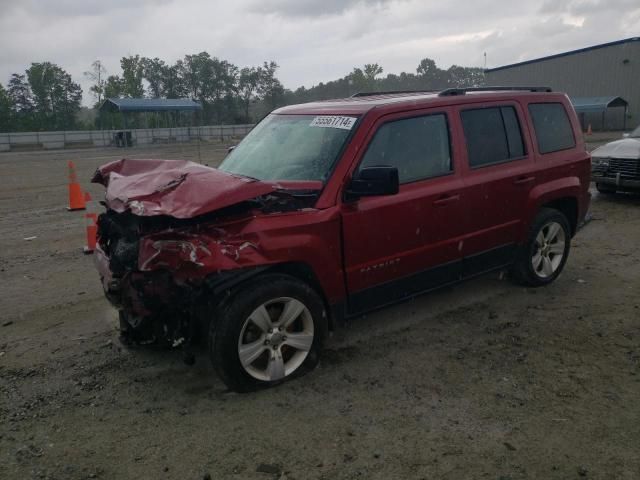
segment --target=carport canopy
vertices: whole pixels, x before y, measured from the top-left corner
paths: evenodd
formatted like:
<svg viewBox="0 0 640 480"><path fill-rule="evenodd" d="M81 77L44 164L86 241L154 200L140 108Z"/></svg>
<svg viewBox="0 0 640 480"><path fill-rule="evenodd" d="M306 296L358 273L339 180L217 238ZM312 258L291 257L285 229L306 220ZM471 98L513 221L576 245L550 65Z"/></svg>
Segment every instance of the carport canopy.
<svg viewBox="0 0 640 480"><path fill-rule="evenodd" d="M622 98L612 96L610 97L581 97L571 98L571 101L577 113L598 113L605 112L608 108L615 107L628 107L628 102Z"/></svg>
<svg viewBox="0 0 640 480"><path fill-rule="evenodd" d="M109 98L104 101L100 108L101 111L121 112L151 112L174 111L195 111L202 110L202 106L200 103L190 99L160 99L138 98Z"/></svg>

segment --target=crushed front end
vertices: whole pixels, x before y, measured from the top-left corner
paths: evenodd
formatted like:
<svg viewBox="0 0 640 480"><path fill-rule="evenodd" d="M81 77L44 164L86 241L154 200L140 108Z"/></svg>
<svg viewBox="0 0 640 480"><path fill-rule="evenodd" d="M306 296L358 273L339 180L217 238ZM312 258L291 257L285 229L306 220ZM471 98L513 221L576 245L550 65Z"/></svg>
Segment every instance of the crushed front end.
<svg viewBox="0 0 640 480"><path fill-rule="evenodd" d="M108 210L98 218L98 243L94 256L107 298L120 311L121 329L127 339L140 342L159 342L171 345L187 343L200 336L196 331L202 322L198 322L204 293L203 284L218 269L222 268L213 248L220 236L215 229L207 226L219 216L248 210L248 200L274 191L274 186L242 177L234 176L189 161L124 159L101 166L91 180L106 187L104 204Z"/></svg>
<svg viewBox="0 0 640 480"><path fill-rule="evenodd" d="M121 332L124 340L139 343L158 343L175 346L185 343L189 343L199 336L197 331L199 310L195 308L202 293L202 279L197 276L193 278L176 277L168 268L160 268L146 271L140 268L140 247L146 236L165 229L167 220L154 218L151 223L148 218L136 216L128 212L120 213L108 211L98 218L98 244L94 256L94 260L100 275L106 297L120 313Z"/></svg>
<svg viewBox="0 0 640 480"><path fill-rule="evenodd" d="M254 220L270 213L297 210L310 207L315 201L315 195L283 193L278 186L247 178L235 176L190 162L159 160L120 160L99 168L92 180L107 187L104 204L107 209L98 219L97 243L94 258L106 296L120 313L121 330L125 340L140 343L158 343L169 346L190 345L207 336L209 324L215 308L233 286L279 260L266 253L263 247L264 229L251 224Z"/></svg>
<svg viewBox="0 0 640 480"><path fill-rule="evenodd" d="M236 284L264 268L270 261L260 252L258 235L250 233L240 234L236 231L251 220L250 203L243 203L214 214L188 219L177 219L165 216L143 217L135 215L128 211L121 213L109 210L98 217L98 242L94 258L107 298L120 313L121 328L124 340L139 343L157 343L169 346L190 345L206 337L210 317L217 303ZM221 216L225 217L226 223L216 221Z"/></svg>

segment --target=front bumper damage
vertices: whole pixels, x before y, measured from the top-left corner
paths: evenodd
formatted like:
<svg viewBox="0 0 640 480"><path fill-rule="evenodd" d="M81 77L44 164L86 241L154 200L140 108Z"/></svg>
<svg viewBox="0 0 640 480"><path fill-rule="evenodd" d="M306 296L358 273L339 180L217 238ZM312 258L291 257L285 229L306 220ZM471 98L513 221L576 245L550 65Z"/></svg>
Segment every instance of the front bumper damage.
<svg viewBox="0 0 640 480"><path fill-rule="evenodd" d="M121 328L125 340L135 343L153 343L167 346L192 345L203 335L204 316L199 299L202 297L202 285L177 283L168 271L143 272L135 271L127 271L122 274L114 275L109 266L109 258L99 246L94 253L94 261L99 272L106 298L120 312Z"/></svg>
<svg viewBox="0 0 640 480"><path fill-rule="evenodd" d="M94 257L107 299L120 311L122 330L138 341L161 343L168 345L190 345L207 336L210 323L218 305L236 283L288 257L287 242L270 249L264 248L270 239L269 233L250 224L259 216L313 208L320 188L319 182L297 182L281 185L230 174L190 162L179 161L124 159L99 167L92 181L106 187L104 206L108 209L98 217L97 245Z"/></svg>
<svg viewBox="0 0 640 480"><path fill-rule="evenodd" d="M121 328L127 339L137 343L153 343L169 346L190 346L207 337L209 324L215 314L217 304L227 295L232 287L266 268L254 265L270 263L259 251L259 240L246 235L233 236L221 228L205 224L186 225L165 219L152 225L144 224L145 219L129 214L120 214L109 211L98 218L98 244L94 253L94 259L107 299L120 312Z"/></svg>

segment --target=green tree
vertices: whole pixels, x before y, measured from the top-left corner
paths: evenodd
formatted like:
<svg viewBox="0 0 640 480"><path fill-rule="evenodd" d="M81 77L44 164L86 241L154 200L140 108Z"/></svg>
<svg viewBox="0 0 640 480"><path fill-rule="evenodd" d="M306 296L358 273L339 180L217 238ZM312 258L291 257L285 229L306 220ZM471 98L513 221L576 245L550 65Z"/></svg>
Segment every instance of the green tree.
<svg viewBox="0 0 640 480"><path fill-rule="evenodd" d="M212 75L211 56L206 52L202 52L194 55L186 55L183 62L180 65L181 71L181 75L184 80L189 96L194 99L205 101L210 97L211 85L208 81Z"/></svg>
<svg viewBox="0 0 640 480"><path fill-rule="evenodd" d="M365 64L363 68L354 68L352 72L346 77L349 92L347 94L362 92L380 91L379 84L376 78L379 75L384 71L377 63L375 64Z"/></svg>
<svg viewBox="0 0 640 480"><path fill-rule="evenodd" d="M13 129L19 131L30 130L34 128L34 107L33 96L25 75L22 75L14 73L10 78L8 85L8 94L11 105L11 116Z"/></svg>
<svg viewBox="0 0 640 480"><path fill-rule="evenodd" d="M449 76L448 72L438 68L434 60L427 58L421 60L416 70L417 74L416 82L417 81L416 89L425 90L435 90L447 88L449 85Z"/></svg>
<svg viewBox="0 0 640 480"><path fill-rule="evenodd" d="M143 78L149 83L148 92L149 96L153 98L159 98L163 95L166 67L165 62L156 57L152 59L144 57L141 60L143 71Z"/></svg>
<svg viewBox="0 0 640 480"><path fill-rule="evenodd" d="M176 64L186 92L191 98L199 100L203 106L203 121L210 122L234 121L238 117L236 99L238 88L239 71L236 66L225 60L221 60L216 57L211 57L207 51L192 55L186 55L182 61Z"/></svg>
<svg viewBox="0 0 640 480"><path fill-rule="evenodd" d="M252 100L255 100L260 80L258 70L254 67L244 67L240 71L238 86L239 96L244 109L244 122L250 122L249 108Z"/></svg>
<svg viewBox="0 0 640 480"><path fill-rule="evenodd" d="M53 101L54 107L57 113L56 118L57 122L54 128L59 129L67 129L76 128L78 123L77 120L81 107L82 95L82 90L79 84L75 83L67 72L63 72L59 83L54 90L54 97Z"/></svg>
<svg viewBox="0 0 640 480"><path fill-rule="evenodd" d="M211 61L211 78L207 80L211 81L211 98L217 123L229 121L234 121L236 116L235 109L236 109L235 100L238 90L239 71L236 66L225 60L220 60L214 57Z"/></svg>
<svg viewBox="0 0 640 480"><path fill-rule="evenodd" d="M448 78L448 82L451 87L471 87L480 86L485 85L484 70L480 68L468 67L464 67L453 65L447 70Z"/></svg>
<svg viewBox="0 0 640 480"><path fill-rule="evenodd" d="M377 76L383 73L383 68L376 63L374 64L364 64L364 73L365 79L369 82L374 82Z"/></svg>
<svg viewBox="0 0 640 480"><path fill-rule="evenodd" d="M123 96L124 89L122 80L119 76L115 75L110 75L107 79L105 83L104 92L104 98L119 98Z"/></svg>
<svg viewBox="0 0 640 480"><path fill-rule="evenodd" d="M75 127L75 119L80 107L82 96L82 88L72 80L71 76L60 67L50 62L33 63L26 73L30 89L33 95L33 100L36 122L36 126L41 129L68 129Z"/></svg>
<svg viewBox="0 0 640 480"><path fill-rule="evenodd" d="M59 86L58 83L61 69L55 65L49 62L32 63L30 68L26 70L29 86L33 96L34 110L37 128L42 130L47 129L52 129L55 123L54 90Z"/></svg>
<svg viewBox="0 0 640 480"><path fill-rule="evenodd" d="M257 91L261 99L265 104L268 110L273 110L280 104L284 96L284 88L275 75L279 65L274 61L269 62L264 62L262 67L258 67L258 75L259 81Z"/></svg>
<svg viewBox="0 0 640 480"><path fill-rule="evenodd" d="M140 98L144 96L144 87L142 81L144 77L144 67L142 59L139 55L134 55L136 56L123 57L120 62L122 71L122 94L127 97L134 98Z"/></svg>
<svg viewBox="0 0 640 480"><path fill-rule="evenodd" d="M430 78L434 78L437 74L440 71L436 65L435 61L429 58L425 58L420 61L418 66L416 70L418 75L421 77Z"/></svg>
<svg viewBox="0 0 640 480"><path fill-rule="evenodd" d="M171 66L165 65L162 70L162 87L161 96L165 98L182 98L188 96L188 91L181 73L183 68L182 60L178 60L175 65Z"/></svg>
<svg viewBox="0 0 640 480"><path fill-rule="evenodd" d="M11 131L11 118L12 106L11 99L7 91L0 83L0 132L7 132Z"/></svg>
<svg viewBox="0 0 640 480"><path fill-rule="evenodd" d="M8 93L15 112L29 112L33 110L33 97L30 89L29 84L26 80L26 76L13 73L8 84Z"/></svg>

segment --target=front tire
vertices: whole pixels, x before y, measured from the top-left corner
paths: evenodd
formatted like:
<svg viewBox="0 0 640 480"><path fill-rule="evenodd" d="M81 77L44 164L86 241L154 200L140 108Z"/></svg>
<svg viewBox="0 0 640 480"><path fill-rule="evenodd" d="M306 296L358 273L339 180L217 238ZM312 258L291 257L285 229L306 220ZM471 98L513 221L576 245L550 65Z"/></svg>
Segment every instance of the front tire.
<svg viewBox="0 0 640 480"><path fill-rule="evenodd" d="M549 208L542 208L531 224L529 235L525 244L520 247L517 257L512 269L512 277L518 283L529 286L536 287L547 285L554 281L560 274L563 269L569 255L571 238L571 230L565 215L557 210Z"/></svg>
<svg viewBox="0 0 640 480"><path fill-rule="evenodd" d="M218 374L229 389L240 392L244 392L275 385L313 369L317 364L327 331L327 322L325 308L318 294L310 287L301 281L289 276L271 274L258 277L242 287L231 296L219 310L218 315L210 324L209 346L211 359Z"/></svg>

